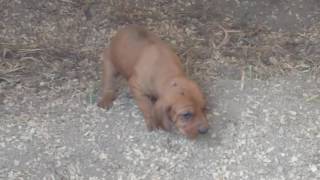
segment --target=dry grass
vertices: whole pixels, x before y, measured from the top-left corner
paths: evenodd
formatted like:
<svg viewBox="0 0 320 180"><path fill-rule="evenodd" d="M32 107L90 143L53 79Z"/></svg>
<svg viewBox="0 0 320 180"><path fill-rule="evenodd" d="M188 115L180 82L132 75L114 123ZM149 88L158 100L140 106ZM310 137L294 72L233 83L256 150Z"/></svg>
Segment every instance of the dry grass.
<svg viewBox="0 0 320 180"><path fill-rule="evenodd" d="M97 73L99 68L98 57L101 50L120 26L135 23L144 25L170 43L179 54L186 66L187 73L204 83L219 78L224 78L241 80L245 78L256 79L264 79L277 75L285 75L291 72L310 72L319 76L320 65L319 58L320 24L315 24L301 33L295 32L277 32L264 25L239 25L229 14L223 18L214 12L214 6L191 2L179 3L141 0L137 1L117 1L111 0L103 1L51 0L46 3L23 2L19 5L14 2L2 1L4 17L0 22L6 25L4 33L0 35L1 42L0 47L0 77L3 82L21 81L35 79L34 81L48 81L52 83L61 84L63 80L73 78L77 79L85 86L99 78ZM8 17L10 13L16 13L13 19ZM200 12L198 8L204 8Z"/></svg>

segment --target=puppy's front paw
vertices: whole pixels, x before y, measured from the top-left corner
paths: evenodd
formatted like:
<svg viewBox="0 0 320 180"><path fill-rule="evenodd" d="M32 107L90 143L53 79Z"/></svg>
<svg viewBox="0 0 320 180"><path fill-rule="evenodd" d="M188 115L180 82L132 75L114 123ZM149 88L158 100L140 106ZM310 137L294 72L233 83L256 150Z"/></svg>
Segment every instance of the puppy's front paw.
<svg viewBox="0 0 320 180"><path fill-rule="evenodd" d="M104 109L108 109L112 106L113 98L111 97L107 97L109 98L104 98L99 101L97 105L99 105L97 106Z"/></svg>
<svg viewBox="0 0 320 180"><path fill-rule="evenodd" d="M153 125L154 124L149 123L151 122L145 121L146 122L146 126L149 133L150 132L156 129L155 128Z"/></svg>
<svg viewBox="0 0 320 180"><path fill-rule="evenodd" d="M161 125L156 123L156 122L152 120L149 120L145 121L145 122L147 129L149 132L157 130L162 129Z"/></svg>

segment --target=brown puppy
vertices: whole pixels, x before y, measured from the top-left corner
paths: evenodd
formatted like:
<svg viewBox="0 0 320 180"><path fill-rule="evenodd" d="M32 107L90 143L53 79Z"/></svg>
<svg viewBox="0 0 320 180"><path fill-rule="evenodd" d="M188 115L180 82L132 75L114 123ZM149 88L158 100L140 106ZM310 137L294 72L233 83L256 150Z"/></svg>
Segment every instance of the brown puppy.
<svg viewBox="0 0 320 180"><path fill-rule="evenodd" d="M162 41L154 35L141 27L137 26L130 26L119 31L112 40L109 48L105 49L102 58L103 62L102 89L102 97L97 106L104 108L108 108L115 97L113 78L119 73L128 80L130 89L133 94L134 98L143 114L148 130L159 129L159 128L170 131L174 125L180 132L190 138L195 138L199 133L203 134L207 132L209 128L205 113L206 104L203 95L195 82L188 79L183 71L182 65L177 55Z"/></svg>

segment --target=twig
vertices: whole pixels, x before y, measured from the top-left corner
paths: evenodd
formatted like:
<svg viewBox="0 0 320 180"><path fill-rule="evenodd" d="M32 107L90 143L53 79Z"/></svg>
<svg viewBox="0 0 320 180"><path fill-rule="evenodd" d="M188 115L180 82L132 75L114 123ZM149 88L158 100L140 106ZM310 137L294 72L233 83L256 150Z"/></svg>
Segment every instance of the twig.
<svg viewBox="0 0 320 180"><path fill-rule="evenodd" d="M11 52L10 49L4 48L3 51L2 58L5 59L8 52Z"/></svg>
<svg viewBox="0 0 320 180"><path fill-rule="evenodd" d="M252 65L250 65L249 68L249 75L251 81L252 79Z"/></svg>
<svg viewBox="0 0 320 180"><path fill-rule="evenodd" d="M20 61L28 60L32 60L38 62L39 60L39 59L32 57L23 57L19 59L21 60Z"/></svg>
<svg viewBox="0 0 320 180"><path fill-rule="evenodd" d="M216 49L220 49L223 45L227 44L227 43L229 40L229 35L227 31L221 26L219 26L224 32L224 37L222 41L217 45L219 46L216 46Z"/></svg>
<svg viewBox="0 0 320 180"><path fill-rule="evenodd" d="M2 72L2 74L6 74L18 71L25 68L26 67L18 67Z"/></svg>
<svg viewBox="0 0 320 180"><path fill-rule="evenodd" d="M12 82L8 79L0 76L0 80L6 81L7 83L11 83ZM0 81L0 82L1 82L2 81Z"/></svg>
<svg viewBox="0 0 320 180"><path fill-rule="evenodd" d="M316 95L312 96L305 100L308 102L315 100L320 97L320 95Z"/></svg>
<svg viewBox="0 0 320 180"><path fill-rule="evenodd" d="M194 47L191 47L189 48L185 51L183 53L182 52L180 56L183 56L189 53Z"/></svg>
<svg viewBox="0 0 320 180"><path fill-rule="evenodd" d="M8 67L4 67L7 69L0 69L0 72L2 75L10 73L15 72L17 71L25 68L24 66L14 65L8 64L10 63L4 63L7 64Z"/></svg>
<svg viewBox="0 0 320 180"><path fill-rule="evenodd" d="M21 49L17 52L22 53L28 53L40 51L43 49Z"/></svg>
<svg viewBox="0 0 320 180"><path fill-rule="evenodd" d="M246 71L242 70L241 79L241 83L240 90L243 91L244 87L245 73L245 72Z"/></svg>
<svg viewBox="0 0 320 180"><path fill-rule="evenodd" d="M227 44L230 39L229 33L238 33L242 31L234 30L227 30L223 27L220 25L219 26L224 32L224 37L223 39L215 49L219 49L226 44Z"/></svg>
<svg viewBox="0 0 320 180"><path fill-rule="evenodd" d="M66 3L70 3L73 4L75 3L71 0L59 0Z"/></svg>
<svg viewBox="0 0 320 180"><path fill-rule="evenodd" d="M213 49L217 49L217 47L215 43L214 44L214 40L211 40L211 42Z"/></svg>

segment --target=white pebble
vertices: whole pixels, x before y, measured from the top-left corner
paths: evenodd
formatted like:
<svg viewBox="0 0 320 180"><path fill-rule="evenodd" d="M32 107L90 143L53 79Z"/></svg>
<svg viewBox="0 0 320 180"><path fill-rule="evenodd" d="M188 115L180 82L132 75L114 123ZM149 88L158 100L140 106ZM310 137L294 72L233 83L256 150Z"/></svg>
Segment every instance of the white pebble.
<svg viewBox="0 0 320 180"><path fill-rule="evenodd" d="M316 165L313 164L309 166L311 171L314 172L316 172L318 169Z"/></svg>
<svg viewBox="0 0 320 180"><path fill-rule="evenodd" d="M101 160L103 160L107 159L107 154L103 153L100 153L99 158Z"/></svg>

